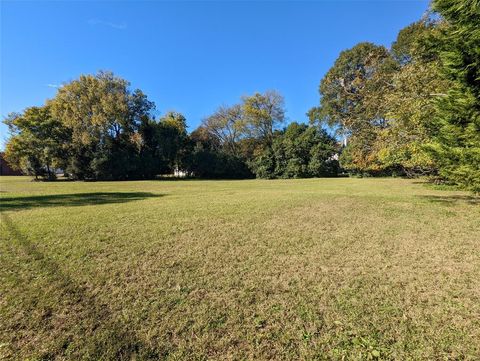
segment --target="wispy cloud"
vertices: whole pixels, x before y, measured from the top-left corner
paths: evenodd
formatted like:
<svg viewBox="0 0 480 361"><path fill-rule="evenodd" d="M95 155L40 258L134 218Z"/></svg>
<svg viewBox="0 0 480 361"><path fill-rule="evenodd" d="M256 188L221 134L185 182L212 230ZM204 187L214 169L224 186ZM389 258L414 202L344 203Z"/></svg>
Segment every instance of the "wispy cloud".
<svg viewBox="0 0 480 361"><path fill-rule="evenodd" d="M58 88L62 85L54 84L48 83L50 84L46 84L47 87L54 88Z"/></svg>
<svg viewBox="0 0 480 361"><path fill-rule="evenodd" d="M87 22L92 26L99 25L106 26L110 27L114 29L123 30L127 28L127 24L124 22L120 23L116 23L102 20L94 18L95 19L91 19Z"/></svg>

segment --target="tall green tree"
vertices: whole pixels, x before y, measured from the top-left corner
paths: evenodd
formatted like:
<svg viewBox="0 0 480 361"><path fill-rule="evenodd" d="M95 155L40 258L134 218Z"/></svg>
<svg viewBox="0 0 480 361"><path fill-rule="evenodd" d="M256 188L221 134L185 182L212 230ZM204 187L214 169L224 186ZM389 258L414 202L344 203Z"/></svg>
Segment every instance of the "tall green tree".
<svg viewBox="0 0 480 361"><path fill-rule="evenodd" d="M11 136L6 145L6 158L15 168L20 169L26 174L33 175L37 178L40 177L51 179L56 178L55 169L64 166L64 161L65 151L64 146L70 141L70 133L57 119L53 117L48 106L43 107L32 107L28 108L21 114L11 114L4 122L9 128Z"/></svg>
<svg viewBox="0 0 480 361"><path fill-rule="evenodd" d="M72 137L69 147L69 156L66 171L75 178L82 179L128 179L136 176L138 164L138 148L135 141L138 129L144 118L149 117L154 106L140 90L130 91L128 82L108 72L100 72L96 75L83 75L79 78L61 87L56 96L49 103L53 116L69 129Z"/></svg>
<svg viewBox="0 0 480 361"><path fill-rule="evenodd" d="M436 104L437 111L435 119L437 132L430 148L439 166L440 175L451 182L480 193L480 0L434 0L432 5L434 10L438 11L446 21L447 25L443 31L439 48L443 74L452 83L445 97L440 95Z"/></svg>
<svg viewBox="0 0 480 361"><path fill-rule="evenodd" d="M376 160L376 154L373 147L379 131L387 126L386 110L384 98L390 83L388 77L395 69L395 63L386 48L369 43L361 43L350 49L342 52L320 83L319 91L321 96L320 107L314 108L308 112L311 121L329 125L337 130L340 136L348 138L348 148L345 153L349 156L343 158L343 166L349 169L363 171L374 168Z"/></svg>
<svg viewBox="0 0 480 361"><path fill-rule="evenodd" d="M158 140L161 151L161 156L167 165L167 169L164 170L165 173L171 173L182 168L185 156L185 150L187 138L187 125L185 116L183 114L173 111L169 111L160 120L157 132Z"/></svg>
<svg viewBox="0 0 480 361"><path fill-rule="evenodd" d="M391 49L392 56L399 65L389 78L392 85L387 89L385 98L386 112L388 120L388 126L381 131L375 145L379 163L384 169L395 169L404 174L411 176L430 174L435 174L437 166L431 154L425 149L425 145L431 141L433 133L433 120L436 111L435 100L438 95L443 94L447 91L449 84L441 75L438 49L435 45L444 22L425 18L408 26L400 31Z"/></svg>
<svg viewBox="0 0 480 361"><path fill-rule="evenodd" d="M251 162L253 170L257 177L262 178L302 178L315 177L336 176L338 171L338 162L336 158L338 147L335 139L326 133L326 131L316 126L301 124L293 122L284 130L275 132L271 148L266 148Z"/></svg>
<svg viewBox="0 0 480 361"><path fill-rule="evenodd" d="M349 135L362 132L365 128L369 129L377 122L385 122L384 114L370 114L375 112L369 109L365 101L372 86L372 81L382 68L391 59L388 50L382 46L378 46L371 43L360 43L351 49L342 51L332 67L321 81L319 89L321 97L319 109L312 110L310 114L320 120L325 121L328 125L338 127L340 132Z"/></svg>
<svg viewBox="0 0 480 361"><path fill-rule="evenodd" d="M222 143L221 139L214 134L210 129L201 126L191 133L189 137L190 151L187 159L185 168L190 175L201 178L217 178L232 179L251 178L253 175L242 157L231 152Z"/></svg>

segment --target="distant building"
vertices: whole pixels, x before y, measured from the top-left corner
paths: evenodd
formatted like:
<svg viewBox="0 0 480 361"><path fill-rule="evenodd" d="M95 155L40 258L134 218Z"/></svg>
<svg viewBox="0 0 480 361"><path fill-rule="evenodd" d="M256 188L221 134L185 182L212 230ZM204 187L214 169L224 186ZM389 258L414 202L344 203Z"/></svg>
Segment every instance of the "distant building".
<svg viewBox="0 0 480 361"><path fill-rule="evenodd" d="M0 175L5 176L18 176L23 174L19 171L15 170L8 164L4 158L4 153L2 152L0 152Z"/></svg>
<svg viewBox="0 0 480 361"><path fill-rule="evenodd" d="M177 167L175 167L174 172L174 177L183 178L187 177L187 175L188 175L186 171L182 170Z"/></svg>

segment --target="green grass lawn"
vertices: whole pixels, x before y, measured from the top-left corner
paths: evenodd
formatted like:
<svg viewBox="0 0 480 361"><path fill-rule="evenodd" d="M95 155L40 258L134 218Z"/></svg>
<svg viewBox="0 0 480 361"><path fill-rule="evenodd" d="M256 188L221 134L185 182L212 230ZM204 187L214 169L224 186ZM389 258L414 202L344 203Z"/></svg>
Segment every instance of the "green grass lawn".
<svg viewBox="0 0 480 361"><path fill-rule="evenodd" d="M415 360L480 359L480 200L462 192L436 190L417 181L398 179L340 179L212 181L64 182L49 183L33 182L24 177L2 177L1 182L0 301L0 359L110 360L131 359L203 360L380 359Z"/></svg>

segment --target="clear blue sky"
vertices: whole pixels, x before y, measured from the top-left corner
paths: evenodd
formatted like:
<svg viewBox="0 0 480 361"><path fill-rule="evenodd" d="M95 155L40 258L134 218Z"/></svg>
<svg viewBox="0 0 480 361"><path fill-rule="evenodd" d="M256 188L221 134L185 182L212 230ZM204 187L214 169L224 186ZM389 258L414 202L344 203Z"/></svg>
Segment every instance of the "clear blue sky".
<svg viewBox="0 0 480 361"><path fill-rule="evenodd" d="M3 119L9 112L22 111L26 106L41 105L46 99L54 96L58 85L76 78L83 73L94 73L100 70L110 70L131 82L133 88L140 88L157 104L157 115L173 109L185 113L191 131L197 126L202 118L214 111L219 105L236 103L242 95L274 88L285 96L288 120L306 121L305 113L319 102L318 85L321 78L332 65L341 50L351 47L362 40L389 46L400 29L421 17L428 7L428 1L382 1L232 2L87 1L33 1L1 1L1 90L0 113ZM8 133L3 123L0 127L1 148Z"/></svg>

